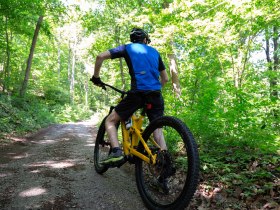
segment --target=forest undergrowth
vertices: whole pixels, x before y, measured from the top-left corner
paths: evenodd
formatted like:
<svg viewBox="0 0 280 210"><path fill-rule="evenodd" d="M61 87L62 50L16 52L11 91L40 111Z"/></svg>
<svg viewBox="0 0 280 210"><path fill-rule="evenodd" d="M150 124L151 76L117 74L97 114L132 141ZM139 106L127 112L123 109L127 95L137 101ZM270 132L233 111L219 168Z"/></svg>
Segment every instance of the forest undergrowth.
<svg viewBox="0 0 280 210"><path fill-rule="evenodd" d="M200 147L201 173L201 181L199 189L199 198L195 205L200 205L204 209L278 209L280 201L280 170L279 165L280 159L279 152L276 148L267 150L260 148L260 144L256 144L255 147L248 145L244 142L234 143L232 141L223 140L218 143L214 143L212 139L204 142Z"/></svg>
<svg viewBox="0 0 280 210"><path fill-rule="evenodd" d="M71 105L62 101L56 100L47 100L44 98L33 96L25 97L24 99L19 97L12 97L4 95L0 95L0 139L5 139L5 141L9 141L9 136L20 136L24 135L29 132L34 132L39 129L47 126L51 124L69 122L73 122L85 119L92 115L92 111L83 105Z"/></svg>

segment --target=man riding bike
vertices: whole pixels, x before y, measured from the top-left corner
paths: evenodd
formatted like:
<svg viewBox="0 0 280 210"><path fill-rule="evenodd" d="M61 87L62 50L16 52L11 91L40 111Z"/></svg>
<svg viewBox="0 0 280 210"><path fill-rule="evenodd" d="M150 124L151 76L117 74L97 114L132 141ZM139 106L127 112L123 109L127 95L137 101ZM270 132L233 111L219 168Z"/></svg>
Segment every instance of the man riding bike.
<svg viewBox="0 0 280 210"><path fill-rule="evenodd" d="M122 120L126 121L136 110L144 106L148 101L152 108L147 110L147 115L150 121L164 115L164 103L161 90L168 80L168 76L166 71L165 66L159 53L156 49L148 45L151 41L147 32L139 28L134 28L130 34L130 44L122 45L99 54L96 58L94 73L91 80L96 86L102 86L103 83L99 77L100 71L103 61L107 59L124 58L128 66L129 72L131 79L131 88L127 95L115 108L107 118L105 124L106 131L112 147L112 151L109 155L108 158L103 161L103 164L116 163L123 160L123 152L119 145L116 126L119 121ZM157 129L154 133L154 138L161 148L162 151L166 151L167 147L161 129Z"/></svg>

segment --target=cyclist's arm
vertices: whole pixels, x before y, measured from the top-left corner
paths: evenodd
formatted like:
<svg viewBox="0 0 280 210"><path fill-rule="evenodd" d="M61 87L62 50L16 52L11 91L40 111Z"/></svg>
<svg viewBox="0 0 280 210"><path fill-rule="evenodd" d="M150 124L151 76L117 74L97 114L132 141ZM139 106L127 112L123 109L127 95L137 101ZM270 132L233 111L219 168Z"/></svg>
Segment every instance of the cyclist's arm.
<svg viewBox="0 0 280 210"><path fill-rule="evenodd" d="M96 58L95 66L94 71L94 77L98 78L99 76L100 71L103 61L107 59L111 58L111 55L109 51L105 51L105 52L99 54Z"/></svg>
<svg viewBox="0 0 280 210"><path fill-rule="evenodd" d="M162 70L161 72L160 70L160 78L162 87L164 87L164 86L168 81L168 76L166 70Z"/></svg>

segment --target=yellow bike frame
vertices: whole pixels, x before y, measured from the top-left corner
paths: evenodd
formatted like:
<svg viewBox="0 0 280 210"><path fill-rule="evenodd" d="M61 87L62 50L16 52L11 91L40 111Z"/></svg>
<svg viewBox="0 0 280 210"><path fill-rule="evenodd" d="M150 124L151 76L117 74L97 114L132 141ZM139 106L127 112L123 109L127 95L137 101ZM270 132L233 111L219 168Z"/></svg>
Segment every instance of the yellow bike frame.
<svg viewBox="0 0 280 210"><path fill-rule="evenodd" d="M134 155L138 157L144 161L150 164L155 164L156 160L157 154L152 154L152 152L142 136L142 131L143 133L142 127L145 116L141 114L140 116L136 116L134 113L132 116L132 126L128 129L127 130L124 121L121 122L122 133L123 141L123 150L125 155ZM147 153L147 155L145 155L137 151L137 148L139 144L140 141L144 147L144 148ZM150 138L149 140L157 147L160 148L160 146L156 143L154 139Z"/></svg>

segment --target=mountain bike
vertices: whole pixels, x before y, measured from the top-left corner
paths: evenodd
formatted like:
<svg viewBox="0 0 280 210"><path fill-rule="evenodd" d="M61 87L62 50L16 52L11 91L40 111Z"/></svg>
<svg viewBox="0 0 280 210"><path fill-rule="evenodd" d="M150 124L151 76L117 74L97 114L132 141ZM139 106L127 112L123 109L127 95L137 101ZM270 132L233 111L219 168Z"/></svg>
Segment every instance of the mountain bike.
<svg viewBox="0 0 280 210"><path fill-rule="evenodd" d="M146 103L139 115L137 110L137 112L132 115L130 127L126 125L126 122L122 121L116 125L118 133L118 139L122 139L119 145L123 148L124 160L117 164L104 165L102 162L111 152L111 146L105 130L105 121L108 115L103 119L99 127L95 143L94 154L94 163L96 172L102 174L112 167L120 167L127 162L135 165L136 184L141 197L144 203L148 209L168 209L173 210L184 209L190 202L197 188L199 176L199 158L197 145L191 132L187 126L180 120L175 117L169 116L163 116L156 119L149 123L146 122L147 126L144 128L146 112L150 105ZM162 151L160 147L154 139L154 133L159 131L163 133L168 149L168 151ZM103 88L109 87L121 94L120 100L124 98L127 93L112 86L104 83ZM111 105L109 115L115 107Z"/></svg>

